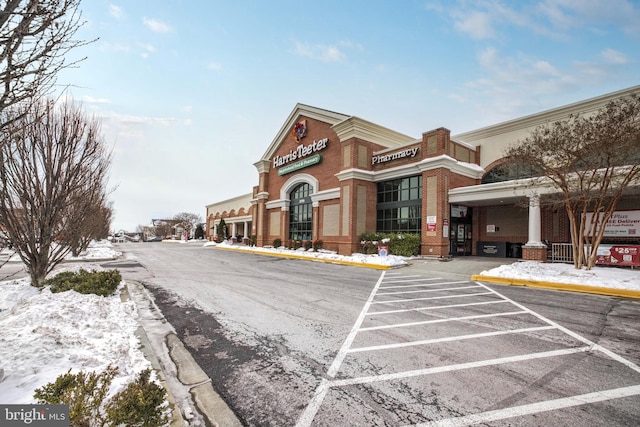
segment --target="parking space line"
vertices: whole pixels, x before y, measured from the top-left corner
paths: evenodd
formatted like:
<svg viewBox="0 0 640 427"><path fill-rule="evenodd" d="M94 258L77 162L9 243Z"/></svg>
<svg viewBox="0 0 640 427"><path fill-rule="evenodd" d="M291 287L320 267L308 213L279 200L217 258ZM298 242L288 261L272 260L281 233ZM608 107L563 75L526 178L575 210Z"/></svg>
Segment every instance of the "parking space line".
<svg viewBox="0 0 640 427"><path fill-rule="evenodd" d="M405 327L409 327L429 324L450 322L455 321L460 321L494 317L515 315L528 313L525 311L512 311L514 312L495 313L479 315L467 316L452 318L448 318L413 322L378 326L361 328L359 330L360 332Z"/></svg>
<svg viewBox="0 0 640 427"><path fill-rule="evenodd" d="M359 329L362 324L379 287L385 276L385 272L383 271L380 276L357 319L350 332L339 351L327 372L328 377L334 377L339 369L353 342L357 334Z"/></svg>
<svg viewBox="0 0 640 427"><path fill-rule="evenodd" d="M408 280L386 281L386 283L400 283L421 282L429 282L435 280L441 280L443 279L438 277L436 278L424 278ZM419 284L403 285L385 286L378 288L381 289L386 289L399 288L417 286L428 286L431 284L423 284L417 283Z"/></svg>
<svg viewBox="0 0 640 427"><path fill-rule="evenodd" d="M366 313L366 315L379 315L401 313L406 312L417 311L436 310L441 309L462 307L483 305L503 303L509 302L505 300L496 300L494 301L488 301L472 303L446 305L429 307L422 307L407 309L390 310L386 311L372 312ZM487 292L480 295L492 294L491 292Z"/></svg>
<svg viewBox="0 0 640 427"><path fill-rule="evenodd" d="M331 381L331 386L336 387L402 379L419 376L423 376L455 371L478 368L545 358L565 356L578 353L587 352L591 349L588 345L583 347L571 348L534 353L472 362L428 368L400 372L336 380Z"/></svg>
<svg viewBox="0 0 640 427"><path fill-rule="evenodd" d="M413 426L424 427L448 427L465 426L501 420L555 410L616 399L640 395L640 385L631 386L594 392L585 394L550 400L512 407L459 417L446 419L420 424L416 424Z"/></svg>
<svg viewBox="0 0 640 427"><path fill-rule="evenodd" d="M353 385L395 380L441 373L526 361L536 359L558 357L584 352L600 352L612 359L640 373L640 369L637 365L508 298L479 282L475 282L477 286L468 286L459 288L439 289L444 290L466 289L478 287L487 291L466 294L384 301L373 301L379 295L387 295L435 291L431 289L427 290L378 293L381 289L434 286L426 283L381 287L387 273L383 271L377 281L352 328L331 364L325 376L317 387L309 403L298 420L296 427L307 427L311 425L331 387L343 387ZM558 330L581 342L582 346L457 364L384 374L339 379L335 378L347 356L351 354L393 349L415 346L541 331ZM521 315L528 314L543 322L544 326L494 331L482 333L352 348L358 333L386 329L503 316ZM636 385L550 400L529 404L445 419L418 425L422 427L433 426L460 426L494 421L626 397L640 395L640 385ZM361 327L367 316L377 316L389 314L468 307L502 303L508 303L519 310L484 314L366 327ZM422 300L441 300L455 298L484 296L491 295L498 299L467 303L439 305L370 312L374 304L384 304L403 303ZM402 281L386 281L385 284L410 282L406 279ZM397 273L389 273L394 279L398 279ZM467 282L448 282L442 284L469 283ZM416 282L424 279L410 279Z"/></svg>
<svg viewBox="0 0 640 427"><path fill-rule="evenodd" d="M428 297L408 299L393 300L387 301L381 301L373 302L370 304L380 304L401 303L415 301L431 300L446 299L466 297L492 294L492 292L481 292L477 293L468 293L456 295L451 295L432 297Z"/></svg>
<svg viewBox="0 0 640 427"><path fill-rule="evenodd" d="M473 334L447 337L425 340L411 341L391 344L363 347L351 348L346 351L349 353L384 350L414 346L456 341L481 338L504 335L540 331L544 330L557 329L553 326L549 325L539 327L525 328L510 330L495 331L477 334Z"/></svg>
<svg viewBox="0 0 640 427"><path fill-rule="evenodd" d="M381 293L377 293L376 297L377 296L393 295L408 294L414 293L431 292L437 292L454 290L463 289L477 288L480 286L474 285L469 286L449 288L429 289L425 289L406 291L398 291ZM463 282L454 282L450 284L463 283L470 283L467 281ZM447 283L439 283L436 285L444 285ZM433 284L429 286L434 286Z"/></svg>
<svg viewBox="0 0 640 427"><path fill-rule="evenodd" d="M605 354L612 359L615 360L637 372L640 373L640 367L632 362L603 347L572 331L545 317L536 312L531 310L524 306L492 290L492 292L509 302L513 305L527 311L534 316L548 324L552 325L561 331L579 341L591 346L593 350L597 350ZM479 282L475 282L486 289L491 290L490 288Z"/></svg>

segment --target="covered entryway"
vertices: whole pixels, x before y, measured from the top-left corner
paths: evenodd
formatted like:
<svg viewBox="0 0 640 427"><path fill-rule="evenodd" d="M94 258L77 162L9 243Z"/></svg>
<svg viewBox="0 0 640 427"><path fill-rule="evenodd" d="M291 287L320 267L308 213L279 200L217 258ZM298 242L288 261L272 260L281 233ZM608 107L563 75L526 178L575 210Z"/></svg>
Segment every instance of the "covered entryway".
<svg viewBox="0 0 640 427"><path fill-rule="evenodd" d="M460 205L451 205L450 208L450 247L449 256L471 256L472 252L473 244L472 240L473 236L472 231L472 208Z"/></svg>

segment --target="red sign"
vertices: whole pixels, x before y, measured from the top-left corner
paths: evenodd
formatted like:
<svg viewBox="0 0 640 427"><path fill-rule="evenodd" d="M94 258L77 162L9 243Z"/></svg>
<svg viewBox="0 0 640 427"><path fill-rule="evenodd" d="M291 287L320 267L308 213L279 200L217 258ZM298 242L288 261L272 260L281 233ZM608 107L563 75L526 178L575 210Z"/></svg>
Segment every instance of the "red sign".
<svg viewBox="0 0 640 427"><path fill-rule="evenodd" d="M613 245L611 246L599 247L596 264L640 267L640 246L634 245Z"/></svg>

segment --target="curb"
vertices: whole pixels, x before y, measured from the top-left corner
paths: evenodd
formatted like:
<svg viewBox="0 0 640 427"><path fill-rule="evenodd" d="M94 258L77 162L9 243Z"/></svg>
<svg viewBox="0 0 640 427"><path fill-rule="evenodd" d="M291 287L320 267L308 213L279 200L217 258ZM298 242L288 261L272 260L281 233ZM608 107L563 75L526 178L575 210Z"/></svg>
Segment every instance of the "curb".
<svg viewBox="0 0 640 427"><path fill-rule="evenodd" d="M640 291L623 289L599 287L576 284L569 284L532 280L505 278L501 277L478 275L472 275L470 280L475 281L509 285L531 287L583 293L629 298L632 299L640 299Z"/></svg>
<svg viewBox="0 0 640 427"><path fill-rule="evenodd" d="M398 268L403 266L393 266L361 263L349 261L333 260L320 258L308 257L300 255L280 253L265 252L248 249L238 249L231 247L210 246L216 249L240 252L246 252L260 255L276 257L309 261L322 262L331 264L335 264L382 270L388 270L394 268Z"/></svg>
<svg viewBox="0 0 640 427"><path fill-rule="evenodd" d="M150 297L142 284L134 281L126 281L126 295L136 305L139 315L139 329L144 355L151 363L165 387L172 411L171 427L190 425L193 415L190 408L179 408L178 401L194 403L207 426L223 426L240 427L242 424L221 397L214 390L211 380L193 358ZM130 291L130 286L134 291Z"/></svg>
<svg viewBox="0 0 640 427"><path fill-rule="evenodd" d="M161 384L167 393L166 397L171 411L170 426L175 427L184 426L185 424L179 408L177 406L173 395L169 387L163 370L158 359L155 355L148 337L142 325L139 325L135 333L140 342L140 347L145 357L151 364L152 368L156 373ZM120 297L123 302L131 301L135 304L136 303L132 299L127 285L122 288L120 292Z"/></svg>

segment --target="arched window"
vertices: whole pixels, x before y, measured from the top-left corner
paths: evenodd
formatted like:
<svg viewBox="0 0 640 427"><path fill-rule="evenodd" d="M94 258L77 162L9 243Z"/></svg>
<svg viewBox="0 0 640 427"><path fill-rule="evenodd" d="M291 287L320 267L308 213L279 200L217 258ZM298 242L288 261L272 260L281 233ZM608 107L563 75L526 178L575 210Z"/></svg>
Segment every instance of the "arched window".
<svg viewBox="0 0 640 427"><path fill-rule="evenodd" d="M505 162L489 170L483 177L481 183L485 184L508 181L527 178L530 178L541 175L541 172L532 166L518 164L511 162Z"/></svg>
<svg viewBox="0 0 640 427"><path fill-rule="evenodd" d="M303 183L294 187L290 194L289 232L289 238L293 240L312 240L313 209L310 195L311 196L313 189L311 185L307 183Z"/></svg>

